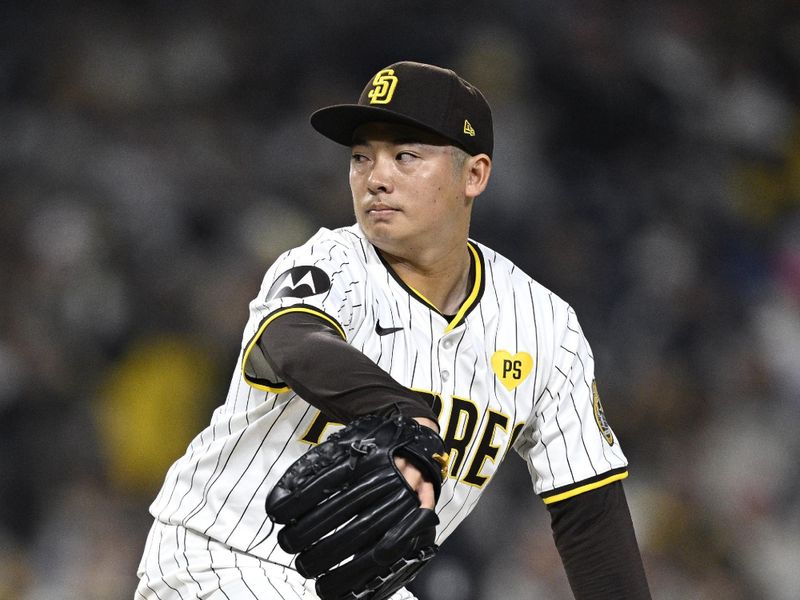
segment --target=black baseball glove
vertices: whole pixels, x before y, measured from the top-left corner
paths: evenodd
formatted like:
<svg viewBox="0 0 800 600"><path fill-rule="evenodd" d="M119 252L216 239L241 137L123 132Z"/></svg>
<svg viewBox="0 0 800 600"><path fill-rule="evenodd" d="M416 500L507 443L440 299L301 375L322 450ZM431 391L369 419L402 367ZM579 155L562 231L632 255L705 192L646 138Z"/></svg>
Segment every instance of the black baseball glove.
<svg viewBox="0 0 800 600"><path fill-rule="evenodd" d="M316 591L322 600L384 600L411 581L422 567L436 555L435 528L439 521L433 510L421 508L417 494L413 491L395 465L394 456L404 457L418 468L426 479L432 482L438 500L447 458L442 440L437 433L411 419L398 416L390 418L370 415L355 420L298 459L279 480L267 498L266 509L273 522L285 525L277 536L283 551L298 554L294 565L305 578L317 578Z"/></svg>

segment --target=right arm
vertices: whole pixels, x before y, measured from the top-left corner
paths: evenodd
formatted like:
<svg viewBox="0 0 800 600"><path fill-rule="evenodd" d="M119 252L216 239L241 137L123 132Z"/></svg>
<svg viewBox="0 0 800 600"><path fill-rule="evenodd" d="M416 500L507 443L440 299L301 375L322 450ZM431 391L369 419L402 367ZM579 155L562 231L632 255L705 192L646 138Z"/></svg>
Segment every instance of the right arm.
<svg viewBox="0 0 800 600"><path fill-rule="evenodd" d="M258 349L271 370L271 375L278 378L308 402L330 417L344 423L363 414L377 414L386 415L397 413L413 418L428 418L435 424L436 418L432 409L419 395L395 381L389 374L343 338L340 331L327 320L310 312L286 312L270 322L258 339Z"/></svg>

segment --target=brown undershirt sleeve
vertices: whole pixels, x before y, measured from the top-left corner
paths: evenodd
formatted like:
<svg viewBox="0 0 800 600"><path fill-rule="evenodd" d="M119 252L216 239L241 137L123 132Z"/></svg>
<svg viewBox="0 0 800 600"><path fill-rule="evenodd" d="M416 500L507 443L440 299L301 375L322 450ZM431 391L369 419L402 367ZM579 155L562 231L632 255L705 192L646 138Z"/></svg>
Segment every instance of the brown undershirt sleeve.
<svg viewBox="0 0 800 600"><path fill-rule="evenodd" d="M547 506L550 513L553 535L573 593L576 600L647 600L651 598L622 483L618 481L605 486Z"/></svg>
<svg viewBox="0 0 800 600"><path fill-rule="evenodd" d="M331 418L345 423L357 416L368 414L401 414L407 417L425 417L437 421L432 408L419 394L401 385L369 358L344 340L336 328L324 319L308 312L288 312L271 321L258 340L258 346L275 374L301 397Z"/></svg>

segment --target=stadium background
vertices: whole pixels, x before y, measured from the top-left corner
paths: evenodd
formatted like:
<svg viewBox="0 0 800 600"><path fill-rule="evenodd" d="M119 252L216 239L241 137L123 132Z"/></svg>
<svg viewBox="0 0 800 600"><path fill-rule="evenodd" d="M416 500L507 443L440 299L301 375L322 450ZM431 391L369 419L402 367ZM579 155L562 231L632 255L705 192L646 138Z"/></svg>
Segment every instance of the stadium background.
<svg viewBox="0 0 800 600"><path fill-rule="evenodd" d="M166 468L205 421L227 387L247 309L267 265L282 251L318 229L352 221L346 178L347 153L312 132L306 116L321 104L352 100L372 72L398 59L414 59L453 67L484 90L494 108L496 127L495 173L489 189L478 202L472 234L507 255L574 306L593 345L605 409L632 463L627 489L654 596L663 599L795 599L800 585L800 208L800 20L795 2L706 1L610 2L535 0L458 1L338 2L10 2L0 14L0 600L111 600L132 598L135 568L150 521L146 511ZM425 600L569 599L544 507L531 493L523 461L510 457L485 500L415 586Z"/></svg>

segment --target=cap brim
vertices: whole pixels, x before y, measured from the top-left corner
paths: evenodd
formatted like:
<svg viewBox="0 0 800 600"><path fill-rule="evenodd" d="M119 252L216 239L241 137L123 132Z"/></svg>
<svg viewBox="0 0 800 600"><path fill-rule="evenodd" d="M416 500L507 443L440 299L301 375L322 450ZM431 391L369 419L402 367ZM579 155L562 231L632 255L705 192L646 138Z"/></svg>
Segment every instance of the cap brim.
<svg viewBox="0 0 800 600"><path fill-rule="evenodd" d="M372 122L389 122L410 125L436 134L456 145L460 146L459 142L450 138L421 122L384 108L354 104L344 104L331 106L317 110L310 117L311 124L319 133L340 144L351 147L355 130L362 125Z"/></svg>

